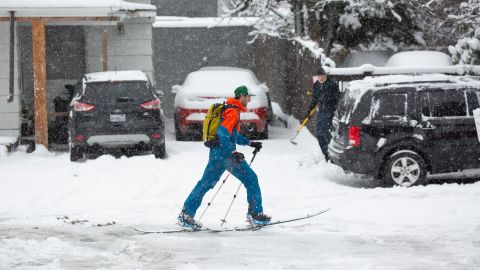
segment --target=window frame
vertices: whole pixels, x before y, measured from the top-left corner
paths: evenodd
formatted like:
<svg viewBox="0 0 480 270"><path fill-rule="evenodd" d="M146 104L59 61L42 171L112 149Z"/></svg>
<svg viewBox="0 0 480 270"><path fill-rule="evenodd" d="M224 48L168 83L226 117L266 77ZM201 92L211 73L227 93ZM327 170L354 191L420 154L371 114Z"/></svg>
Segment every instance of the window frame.
<svg viewBox="0 0 480 270"><path fill-rule="evenodd" d="M429 88L427 89L423 89L418 93L425 93L427 94L428 104L430 116L425 116L423 113L422 108L419 108L421 117L422 117L422 120L428 120L433 119L431 120L440 119L466 119L474 117L469 115L468 101L467 98L467 90L469 89L463 88L450 88L446 89L438 88ZM445 92L448 91L462 91L464 99L466 111L464 116L432 116L432 103L430 94L432 93L439 92ZM419 96L419 100L421 101L421 99Z"/></svg>
<svg viewBox="0 0 480 270"><path fill-rule="evenodd" d="M399 121L408 122L409 110L409 94L411 94L407 91L402 91L404 90L400 91L379 91L373 94L371 98L371 103L370 107L369 118L374 121ZM392 115L387 117L385 116L374 115L376 101L379 100L380 96L391 96L393 95L400 95L405 97L404 115L403 116L397 115Z"/></svg>

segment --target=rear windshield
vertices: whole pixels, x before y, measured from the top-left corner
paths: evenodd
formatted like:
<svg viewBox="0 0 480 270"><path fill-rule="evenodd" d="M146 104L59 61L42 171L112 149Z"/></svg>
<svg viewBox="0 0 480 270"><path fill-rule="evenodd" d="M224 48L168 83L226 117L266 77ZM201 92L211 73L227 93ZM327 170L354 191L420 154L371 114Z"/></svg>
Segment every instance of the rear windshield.
<svg viewBox="0 0 480 270"><path fill-rule="evenodd" d="M337 109L335 113L335 117L339 120L343 122L348 122L348 119L353 109L356 102L355 103L355 98L350 91L346 90L343 95L337 106Z"/></svg>
<svg viewBox="0 0 480 270"><path fill-rule="evenodd" d="M153 95L149 89L147 82L143 81L119 81L117 82L96 82L86 83L84 94L82 100L92 102L103 102L105 103L123 101L141 102L152 98Z"/></svg>

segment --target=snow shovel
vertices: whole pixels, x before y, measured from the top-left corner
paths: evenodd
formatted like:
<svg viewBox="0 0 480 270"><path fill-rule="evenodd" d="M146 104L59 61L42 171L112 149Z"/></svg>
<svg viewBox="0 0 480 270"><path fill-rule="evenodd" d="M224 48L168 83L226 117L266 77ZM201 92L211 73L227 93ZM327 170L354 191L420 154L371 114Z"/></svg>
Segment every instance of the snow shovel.
<svg viewBox="0 0 480 270"><path fill-rule="evenodd" d="M298 143L294 141L294 140L302 129L304 127L305 127L308 121L313 114L315 110L315 108L311 110L309 114L303 121L299 128L297 129L295 134L294 135L290 140L291 143L295 145L299 144Z"/></svg>

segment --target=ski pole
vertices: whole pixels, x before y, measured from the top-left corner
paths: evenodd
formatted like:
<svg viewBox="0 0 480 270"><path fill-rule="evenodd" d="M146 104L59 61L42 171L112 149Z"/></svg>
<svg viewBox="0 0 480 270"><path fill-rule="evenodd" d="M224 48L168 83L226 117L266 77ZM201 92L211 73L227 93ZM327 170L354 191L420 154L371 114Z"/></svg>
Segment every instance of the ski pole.
<svg viewBox="0 0 480 270"><path fill-rule="evenodd" d="M290 140L291 143L295 145L299 144L298 143L294 141L294 140L302 129L307 123L310 118L313 114L315 110L315 109L316 108L312 109L308 115L303 121L301 125L296 131L296 132L292 138Z"/></svg>
<svg viewBox="0 0 480 270"><path fill-rule="evenodd" d="M240 183L234 196L231 202L223 219L221 219L222 223L221 222L221 226L222 228L223 224L227 222L226 219L227 216L237 196L242 185L242 183ZM253 153L253 156L250 162L249 167L252 164L259 150L257 149L255 149Z"/></svg>
<svg viewBox="0 0 480 270"><path fill-rule="evenodd" d="M231 174L231 172L230 171L224 179L223 178L222 184L221 184L212 198L210 202L208 202L207 206L204 210L200 216L198 220L199 223L201 219L202 219L207 210L213 202L213 201L216 197L220 190L223 186L228 178Z"/></svg>

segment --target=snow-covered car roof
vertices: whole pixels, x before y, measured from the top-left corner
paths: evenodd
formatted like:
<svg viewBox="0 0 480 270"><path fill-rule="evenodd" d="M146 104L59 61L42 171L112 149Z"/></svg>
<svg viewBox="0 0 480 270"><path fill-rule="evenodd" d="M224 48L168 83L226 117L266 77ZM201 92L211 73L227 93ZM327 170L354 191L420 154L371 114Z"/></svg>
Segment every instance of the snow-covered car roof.
<svg viewBox="0 0 480 270"><path fill-rule="evenodd" d="M232 96L234 89L241 85L246 85L253 94L257 94L259 90L258 87L259 83L253 72L247 69L223 67L207 67L189 74L181 88L184 93L191 95L213 97L225 97Z"/></svg>
<svg viewBox="0 0 480 270"><path fill-rule="evenodd" d="M144 72L136 70L130 70L128 71L114 71L100 72L85 74L85 83L94 82L118 81L148 81L148 77L147 76Z"/></svg>
<svg viewBox="0 0 480 270"><path fill-rule="evenodd" d="M441 88L446 88L462 86L465 87L476 87L480 89L480 76L454 76L442 74L424 74L422 75L389 75L383 76L367 77L362 80L357 80L349 82L346 87L352 95L359 97L369 90L376 90L388 88L415 87L420 84L424 86L431 84L434 84Z"/></svg>
<svg viewBox="0 0 480 270"><path fill-rule="evenodd" d="M385 64L386 67L430 67L451 66L452 62L451 58L446 54L442 52L436 51L407 51L397 53L391 56Z"/></svg>

